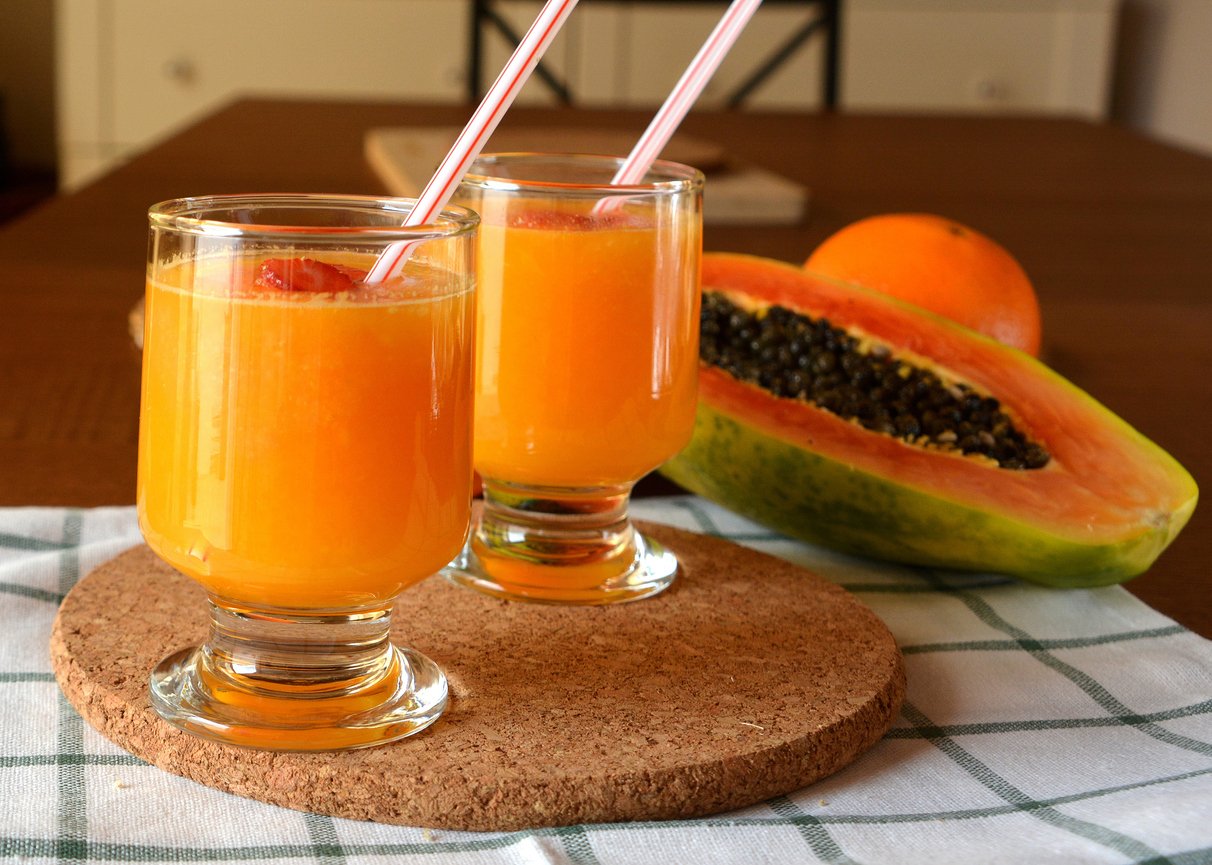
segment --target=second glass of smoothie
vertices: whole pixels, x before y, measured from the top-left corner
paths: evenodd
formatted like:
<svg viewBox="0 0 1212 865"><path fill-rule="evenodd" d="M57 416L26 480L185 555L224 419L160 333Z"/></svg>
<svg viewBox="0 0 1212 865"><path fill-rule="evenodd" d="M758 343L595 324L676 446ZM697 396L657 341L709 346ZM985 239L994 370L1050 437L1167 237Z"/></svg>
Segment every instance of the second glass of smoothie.
<svg viewBox="0 0 1212 865"><path fill-rule="evenodd" d="M678 452L691 438L696 404L702 175L686 165L658 162L639 185L609 185L622 161L614 157L542 154L483 155L472 166L455 200L482 215L477 268L477 347L474 463L484 482L484 509L463 552L444 572L454 581L500 597L557 603L600 604L640 599L662 591L674 581L678 566L674 555L637 532L628 516L628 498L635 482Z"/></svg>

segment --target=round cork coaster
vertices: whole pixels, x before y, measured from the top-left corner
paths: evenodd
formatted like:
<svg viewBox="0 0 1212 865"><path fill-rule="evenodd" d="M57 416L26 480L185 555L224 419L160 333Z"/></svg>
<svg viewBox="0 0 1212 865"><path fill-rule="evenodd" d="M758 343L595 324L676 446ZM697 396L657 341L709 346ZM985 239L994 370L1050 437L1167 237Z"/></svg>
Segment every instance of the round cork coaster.
<svg viewBox="0 0 1212 865"><path fill-rule="evenodd" d="M425 732L389 745L347 752L273 753L213 743L178 731L156 716L147 698L148 672L165 654L204 639L207 626L203 591L140 546L94 570L64 599L50 642L55 674L68 699L91 725L129 752L165 770L221 790L277 805L340 817L447 829L502 830L581 823L686 818L734 809L798 789L849 764L887 731L905 694L902 656L884 624L850 594L795 565L721 540L647 523L642 529L677 552L684 571L673 587L657 597L629 604L600 607L564 607L500 601L433 577L403 594L394 616L393 638L431 656L448 674L452 699L442 718Z"/></svg>

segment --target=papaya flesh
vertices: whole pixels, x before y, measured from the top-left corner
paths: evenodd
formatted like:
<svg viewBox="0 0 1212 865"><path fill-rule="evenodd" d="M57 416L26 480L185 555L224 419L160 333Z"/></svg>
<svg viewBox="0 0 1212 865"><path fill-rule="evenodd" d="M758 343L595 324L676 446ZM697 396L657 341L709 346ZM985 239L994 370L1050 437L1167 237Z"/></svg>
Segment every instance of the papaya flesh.
<svg viewBox="0 0 1212 865"><path fill-rule="evenodd" d="M1032 357L919 308L864 288L831 280L778 261L736 254L708 253L703 257L702 292L719 295L758 316L777 306L842 329L860 343L925 370L954 387L993 397L1018 430L1047 453L1030 468L1008 468L993 459L877 431L801 398L782 397L711 364L701 363L698 413L692 442L660 472L686 489L785 534L845 552L909 564L1008 574L1053 587L1087 587L1118 583L1146 571L1188 521L1199 495L1193 479L1175 460L1086 393Z"/></svg>

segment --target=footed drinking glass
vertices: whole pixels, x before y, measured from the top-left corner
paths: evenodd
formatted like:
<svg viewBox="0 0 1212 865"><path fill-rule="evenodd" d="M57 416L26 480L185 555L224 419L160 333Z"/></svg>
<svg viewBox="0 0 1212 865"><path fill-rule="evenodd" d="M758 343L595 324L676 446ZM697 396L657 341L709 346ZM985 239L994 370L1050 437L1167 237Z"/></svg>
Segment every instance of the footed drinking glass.
<svg viewBox="0 0 1212 865"><path fill-rule="evenodd" d="M696 407L702 174L690 167L659 161L640 184L611 186L620 158L587 155L503 154L482 156L471 166L456 199L481 215L477 276L475 465L484 482L484 507L466 547L444 572L453 581L499 597L569 604L601 604L642 599L668 588L678 572L675 555L636 530L627 513L633 484L679 451L691 437Z"/></svg>
<svg viewBox="0 0 1212 865"><path fill-rule="evenodd" d="M447 680L433 660L389 641L393 602L401 592L442 568L465 540L470 515L474 214L452 206L431 225L402 229L411 201L354 197L254 195L180 199L151 207L137 497L140 528L159 557L206 589L211 625L207 641L168 656L151 674L151 704L169 722L197 735L232 744L297 751L356 748L399 739L432 724L447 703ZM412 255L397 277L370 285L363 278L378 254L397 241L415 241Z"/></svg>

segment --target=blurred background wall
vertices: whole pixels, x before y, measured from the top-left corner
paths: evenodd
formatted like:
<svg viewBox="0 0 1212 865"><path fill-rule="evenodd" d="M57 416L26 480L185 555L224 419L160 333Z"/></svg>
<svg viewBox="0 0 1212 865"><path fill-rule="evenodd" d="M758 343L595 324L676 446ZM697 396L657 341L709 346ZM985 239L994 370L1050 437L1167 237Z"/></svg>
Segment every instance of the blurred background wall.
<svg viewBox="0 0 1212 865"><path fill-rule="evenodd" d="M240 93L457 102L466 98L468 3L457 0L124 0L0 0L0 88L3 156L10 167L56 177L63 188L73 188ZM1037 112L1121 123L1166 142L1212 155L1212 4L1212 0L843 0L840 111ZM586 0L548 55L583 104L645 106L659 102L718 16L724 4L617 3ZM804 19L805 11L788 2L762 8L701 102L708 106ZM775 110L819 109L820 45L811 43L756 92L750 106ZM538 10L538 0L509 0L501 8L522 29ZM507 56L507 44L490 40L486 68L493 74ZM521 101L547 103L552 97L533 79Z"/></svg>
<svg viewBox="0 0 1212 865"><path fill-rule="evenodd" d="M1113 119L1173 143L1212 155L1212 3L1207 0L1123 0L1113 103Z"/></svg>

